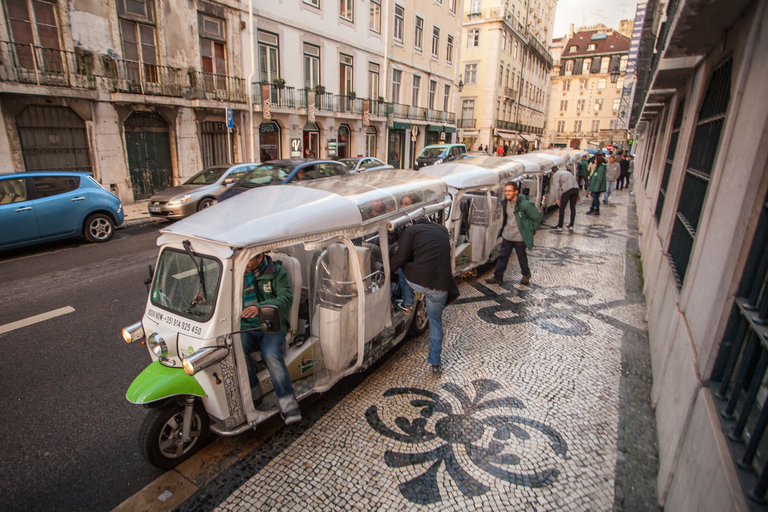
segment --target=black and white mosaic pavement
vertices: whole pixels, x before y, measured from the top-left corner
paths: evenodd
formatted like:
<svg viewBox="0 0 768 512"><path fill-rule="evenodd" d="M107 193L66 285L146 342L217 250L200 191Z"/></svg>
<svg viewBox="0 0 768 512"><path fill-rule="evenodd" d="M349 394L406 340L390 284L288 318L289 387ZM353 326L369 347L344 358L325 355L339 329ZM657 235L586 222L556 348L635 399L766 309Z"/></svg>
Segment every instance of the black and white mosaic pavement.
<svg viewBox="0 0 768 512"><path fill-rule="evenodd" d="M284 429L294 437L267 455L254 456L249 473L236 480L230 495L218 503L217 510L605 510L614 509L620 420L620 389L622 381L622 339L645 336L643 296L625 294L625 278L628 273L627 240L638 236L628 225L629 197L626 191L612 194L613 206L603 206L607 216L585 216L589 202L580 202L574 232L541 229L536 235L536 248L528 253L533 276L530 286L519 285L520 271L513 254L502 286L484 284L491 270L480 271L478 278L461 282L462 297L446 309L442 374L431 374L426 360L428 335L407 342L357 386L345 392L328 411L302 423L304 430ZM198 497L200 507L186 506L181 509L208 509L216 505Z"/></svg>

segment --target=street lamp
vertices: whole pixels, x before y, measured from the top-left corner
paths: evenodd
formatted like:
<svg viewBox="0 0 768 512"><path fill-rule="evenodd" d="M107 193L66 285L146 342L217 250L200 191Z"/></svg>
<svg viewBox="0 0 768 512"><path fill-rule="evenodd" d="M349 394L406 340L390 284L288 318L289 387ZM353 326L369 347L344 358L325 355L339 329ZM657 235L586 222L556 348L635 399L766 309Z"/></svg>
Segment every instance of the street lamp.
<svg viewBox="0 0 768 512"><path fill-rule="evenodd" d="M458 90L460 93L463 89L464 84L462 80L462 74L460 74L460 79L458 83Z"/></svg>
<svg viewBox="0 0 768 512"><path fill-rule="evenodd" d="M612 83L617 83L619 78L620 78L622 73L621 72L618 68L616 68L610 72L611 82Z"/></svg>

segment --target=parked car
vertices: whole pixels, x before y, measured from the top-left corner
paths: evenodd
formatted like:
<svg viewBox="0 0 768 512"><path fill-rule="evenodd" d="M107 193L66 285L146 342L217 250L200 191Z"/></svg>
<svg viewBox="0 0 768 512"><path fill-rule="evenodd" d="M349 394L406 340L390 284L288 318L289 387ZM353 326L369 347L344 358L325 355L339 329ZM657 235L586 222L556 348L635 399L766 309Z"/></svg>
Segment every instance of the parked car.
<svg viewBox="0 0 768 512"><path fill-rule="evenodd" d="M425 166L443 163L453 160L467 152L465 144L439 144L426 146L422 151L416 161L415 168L417 170Z"/></svg>
<svg viewBox="0 0 768 512"><path fill-rule="evenodd" d="M219 196L232 186L243 174L257 167L259 163L243 163L232 165L219 165L206 168L195 175L181 185L167 189L152 195L148 204L148 209L151 216L173 219L180 219L211 206Z"/></svg>
<svg viewBox="0 0 768 512"><path fill-rule="evenodd" d="M89 241L97 243L105 242L111 239L117 226L122 224L124 217L123 207L118 197L107 190L92 177L91 173L69 171L32 171L21 173L0 173L0 249L4 249L64 238L85 235Z"/></svg>
<svg viewBox="0 0 768 512"><path fill-rule="evenodd" d="M311 159L285 159L281 160L271 160L245 173L232 187L219 197L219 202L251 189L267 185L286 184L293 181L302 181L349 174L347 166L336 161Z"/></svg>
<svg viewBox="0 0 768 512"><path fill-rule="evenodd" d="M374 157L358 157L354 158L348 158L340 159L339 162L344 163L350 173L372 171L384 169L392 169L394 167Z"/></svg>

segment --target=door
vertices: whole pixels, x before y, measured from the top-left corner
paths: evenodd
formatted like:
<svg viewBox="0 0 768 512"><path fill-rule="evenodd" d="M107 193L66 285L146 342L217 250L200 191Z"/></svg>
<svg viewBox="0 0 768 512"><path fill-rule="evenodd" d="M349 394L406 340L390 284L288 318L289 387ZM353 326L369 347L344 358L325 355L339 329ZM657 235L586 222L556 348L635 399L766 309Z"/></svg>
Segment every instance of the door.
<svg viewBox="0 0 768 512"><path fill-rule="evenodd" d="M35 195L34 208L40 237L45 238L77 233L81 231L89 201L88 192L80 188L80 178L71 176L44 176L32 178Z"/></svg>
<svg viewBox="0 0 768 512"><path fill-rule="evenodd" d="M364 288L363 280L365 273L362 268L365 259L346 237L336 237L321 249L315 267L311 269L310 290L312 317L311 326L312 338L312 357L315 362L314 371L315 379L314 384L316 393L325 391L341 378L355 371L362 363L362 358L365 334L364 311L365 295L358 292Z"/></svg>
<svg viewBox="0 0 768 512"><path fill-rule="evenodd" d="M389 135L389 142L387 163L397 169L402 169L402 155L404 147L403 146L405 135L405 130L390 130Z"/></svg>
<svg viewBox="0 0 768 512"><path fill-rule="evenodd" d="M129 170L135 200L148 198L154 193L169 188L173 185L173 179L169 137L167 123L156 113L135 112L125 122L126 151L128 155Z"/></svg>
<svg viewBox="0 0 768 512"><path fill-rule="evenodd" d="M304 158L319 158L319 132L309 132L305 131L303 134L304 154Z"/></svg>
<svg viewBox="0 0 768 512"><path fill-rule="evenodd" d="M0 247L37 239L39 235L33 204L27 193L25 178L8 178L0 181L0 226L4 227L0 230ZM4 226L14 226L13 229L8 229Z"/></svg>

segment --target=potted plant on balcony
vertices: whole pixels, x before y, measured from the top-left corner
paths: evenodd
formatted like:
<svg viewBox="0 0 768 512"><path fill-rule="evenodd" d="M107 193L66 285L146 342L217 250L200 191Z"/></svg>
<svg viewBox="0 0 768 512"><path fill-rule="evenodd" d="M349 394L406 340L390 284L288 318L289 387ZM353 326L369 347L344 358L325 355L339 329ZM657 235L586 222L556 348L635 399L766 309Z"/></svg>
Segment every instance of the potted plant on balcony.
<svg viewBox="0 0 768 512"><path fill-rule="evenodd" d="M276 78L272 80L274 84L277 89L281 90L285 88L285 80L281 78Z"/></svg>
<svg viewBox="0 0 768 512"><path fill-rule="evenodd" d="M315 91L319 94L325 94L326 89L325 86L319 84L314 87Z"/></svg>
<svg viewBox="0 0 768 512"><path fill-rule="evenodd" d="M382 96L378 96L378 100L377 100L379 104L383 104L385 102L385 98Z"/></svg>
<svg viewBox="0 0 768 512"><path fill-rule="evenodd" d="M356 98L356 93L354 91L350 91L349 93L348 91L348 98L351 100L355 100Z"/></svg>

